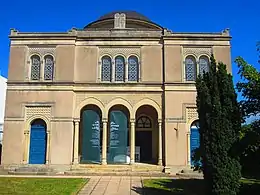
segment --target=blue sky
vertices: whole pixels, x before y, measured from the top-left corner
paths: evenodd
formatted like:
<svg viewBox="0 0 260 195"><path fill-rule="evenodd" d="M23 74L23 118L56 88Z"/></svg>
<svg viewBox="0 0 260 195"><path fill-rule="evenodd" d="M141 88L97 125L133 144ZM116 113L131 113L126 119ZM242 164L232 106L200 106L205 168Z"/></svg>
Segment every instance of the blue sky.
<svg viewBox="0 0 260 195"><path fill-rule="evenodd" d="M153 21L176 32L219 32L226 28L230 28L232 37L232 61L237 56L241 55L251 64L256 65L257 59L256 46L256 42L260 40L260 15L259 10L260 4L260 0L217 0L200 0L196 1L192 0L184 0L180 1L168 0L155 1L151 0L137 0L125 1L113 0L105 1L101 0L97 1L77 0L71 1L51 0L39 1L27 0L23 1L19 0L5 1L0 3L0 69L3 75L7 77L8 69L9 47L9 41L8 36L11 28L15 28L20 31L27 32L36 32L40 31L45 32L52 31L63 32L75 27L80 28L97 19L102 15L115 10L134 10L143 14L148 17ZM239 78L237 75L237 67L233 63L233 73L235 83Z"/></svg>

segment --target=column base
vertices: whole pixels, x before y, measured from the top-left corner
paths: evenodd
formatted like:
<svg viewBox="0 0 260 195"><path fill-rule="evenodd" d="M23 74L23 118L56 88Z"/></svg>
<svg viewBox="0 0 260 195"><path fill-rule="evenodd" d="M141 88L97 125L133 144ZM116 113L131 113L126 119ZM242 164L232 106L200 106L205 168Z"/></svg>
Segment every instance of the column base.
<svg viewBox="0 0 260 195"><path fill-rule="evenodd" d="M158 165L162 166L162 159L159 159L158 161Z"/></svg>
<svg viewBox="0 0 260 195"><path fill-rule="evenodd" d="M135 164L135 161L134 160L130 160L130 164L133 165Z"/></svg>
<svg viewBox="0 0 260 195"><path fill-rule="evenodd" d="M74 159L73 161L73 165L75 165L79 164L78 159Z"/></svg>
<svg viewBox="0 0 260 195"><path fill-rule="evenodd" d="M107 165L107 163L106 159L102 159L101 165L102 164L103 165Z"/></svg>

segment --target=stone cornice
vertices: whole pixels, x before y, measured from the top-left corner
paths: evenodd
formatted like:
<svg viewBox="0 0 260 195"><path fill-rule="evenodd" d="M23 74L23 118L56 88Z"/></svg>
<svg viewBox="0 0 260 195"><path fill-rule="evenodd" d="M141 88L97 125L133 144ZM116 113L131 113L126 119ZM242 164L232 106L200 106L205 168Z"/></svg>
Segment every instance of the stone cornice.
<svg viewBox="0 0 260 195"><path fill-rule="evenodd" d="M194 40L198 41L202 40L219 41L230 41L231 37L228 30L225 30L219 33L177 33L165 30L163 35L162 31L156 30L157 31L145 30L131 30L127 29L118 31L112 29L108 30L101 30L103 31L94 30L86 31L73 29L67 32L20 32L11 28L11 32L9 36L10 40L70 40L80 41L89 40L137 40L141 39L154 40L163 39L164 41L171 40Z"/></svg>

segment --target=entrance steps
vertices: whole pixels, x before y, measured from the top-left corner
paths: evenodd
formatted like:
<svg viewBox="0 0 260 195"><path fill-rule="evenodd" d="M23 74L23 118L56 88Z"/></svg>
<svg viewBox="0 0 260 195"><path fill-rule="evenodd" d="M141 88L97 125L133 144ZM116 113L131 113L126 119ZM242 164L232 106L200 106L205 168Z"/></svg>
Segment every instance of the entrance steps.
<svg viewBox="0 0 260 195"><path fill-rule="evenodd" d="M71 169L70 171L67 171L63 174L70 175L109 175L134 176L168 176L168 174L164 173L164 167L162 166L147 164L124 165L97 165L81 164L79 165L74 165Z"/></svg>
<svg viewBox="0 0 260 195"><path fill-rule="evenodd" d="M52 168L45 166L37 165L35 166L22 166L14 168L8 171L8 174L13 175L51 175L55 172L54 171Z"/></svg>

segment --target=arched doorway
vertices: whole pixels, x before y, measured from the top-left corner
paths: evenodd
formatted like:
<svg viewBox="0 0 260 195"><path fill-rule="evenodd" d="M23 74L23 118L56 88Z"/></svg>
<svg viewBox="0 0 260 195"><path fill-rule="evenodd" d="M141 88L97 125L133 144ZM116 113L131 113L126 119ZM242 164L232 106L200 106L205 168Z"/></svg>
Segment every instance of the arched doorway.
<svg viewBox="0 0 260 195"><path fill-rule="evenodd" d="M195 163L192 157L193 157L195 150L200 147L200 142L199 125L199 121L197 120L195 121L191 124L190 131L190 152L191 150L190 154L191 166L194 166L195 164Z"/></svg>
<svg viewBox="0 0 260 195"><path fill-rule="evenodd" d="M29 164L45 164L46 162L46 157L47 139L46 124L44 120L40 119L35 119L37 120L32 121L31 125L30 134L30 140L29 159Z"/></svg>
<svg viewBox="0 0 260 195"><path fill-rule="evenodd" d="M83 107L81 111L80 127L79 138L79 162L83 164L86 163L100 163L101 161L101 157L102 135L102 129L101 122L102 116L100 108L95 105L88 105L84 107Z"/></svg>
<svg viewBox="0 0 260 195"><path fill-rule="evenodd" d="M129 145L129 115L130 115L128 110L125 106L121 105L115 105L109 109L109 115L108 136L108 145L107 162L110 164L129 164L130 162L130 156L128 155Z"/></svg>
<svg viewBox="0 0 260 195"><path fill-rule="evenodd" d="M136 157L135 162L147 163L156 164L158 163L158 151L159 147L158 138L159 135L158 130L158 116L157 112L152 106L148 105L144 105L140 107L139 107L136 112L136 122L135 143L135 149Z"/></svg>

